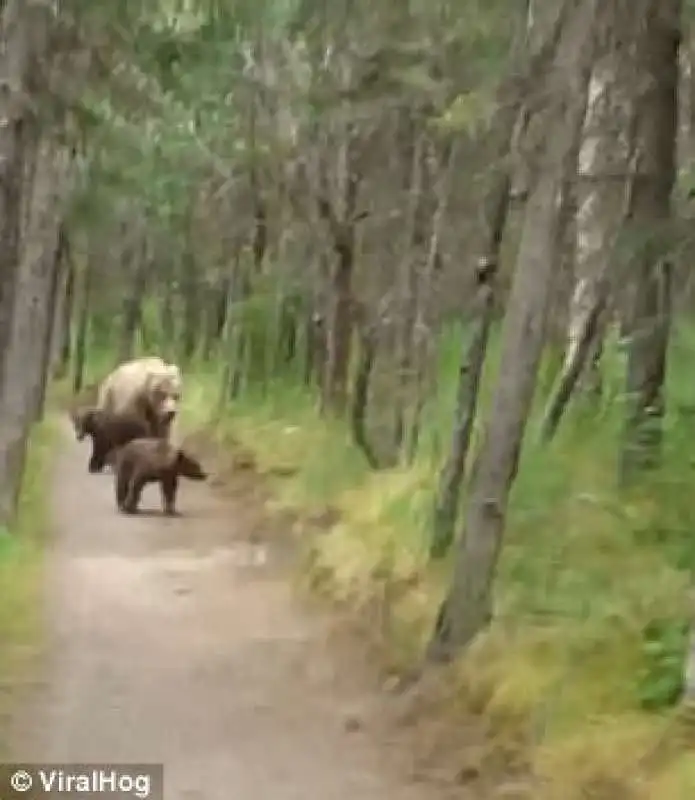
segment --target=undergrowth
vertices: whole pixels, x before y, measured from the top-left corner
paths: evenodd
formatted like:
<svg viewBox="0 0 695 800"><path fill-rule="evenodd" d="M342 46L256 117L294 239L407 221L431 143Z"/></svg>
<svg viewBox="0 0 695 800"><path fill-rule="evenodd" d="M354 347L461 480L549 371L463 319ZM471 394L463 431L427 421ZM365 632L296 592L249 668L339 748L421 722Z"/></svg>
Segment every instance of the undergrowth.
<svg viewBox="0 0 695 800"><path fill-rule="evenodd" d="M0 713L7 714L14 692L32 667L41 640L42 582L43 556L48 515L46 502L51 456L57 435L54 421L50 417L34 429L30 440L25 473L15 527L0 539L0 626L0 688ZM0 751L4 751L3 730L0 726Z"/></svg>
<svg viewBox="0 0 695 800"><path fill-rule="evenodd" d="M522 759L539 780L531 796L545 800L572 800L582 798L690 798L695 788L695 764L672 708L679 695L689 613L687 597L695 558L693 472L690 449L692 415L695 408L695 374L690 367L695 345L695 333L682 327L674 334L671 348L663 467L627 494L618 491L615 475L622 430L621 400L623 355L615 342L606 346L604 392L599 404L575 403L551 447L541 447L537 439L540 410L558 367L550 357L542 366L536 408L528 427L521 468L511 499L504 550L496 582L496 622L462 659L452 686L451 714L475 714L486 720L490 748L516 742ZM440 352L439 391L424 411L420 451L414 465L374 473L351 442L344 424L318 417L315 398L292 375L278 377L232 402L219 419L217 408L222 367L205 365L187 370L184 411L188 427L216 421L219 435L249 450L272 484L277 504L311 517L330 509L339 512L337 523L311 540L307 579L314 589L360 613L390 602L385 631L392 667L405 670L420 655L450 574L451 563L430 565L427 558L434 487L438 468L450 437L460 343L456 330L445 335ZM486 405L497 363L495 340L483 383L482 408ZM522 725L525 736L510 735Z"/></svg>

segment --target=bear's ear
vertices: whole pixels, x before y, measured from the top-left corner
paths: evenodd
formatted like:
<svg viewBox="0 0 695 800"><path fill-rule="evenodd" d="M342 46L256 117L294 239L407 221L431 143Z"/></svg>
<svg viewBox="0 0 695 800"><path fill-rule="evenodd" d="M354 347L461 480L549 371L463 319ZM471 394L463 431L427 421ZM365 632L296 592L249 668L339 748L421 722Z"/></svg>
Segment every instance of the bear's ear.
<svg viewBox="0 0 695 800"><path fill-rule="evenodd" d="M161 390L168 395L179 397L182 389L182 381L180 368L175 365L167 365L157 373L153 373L155 377L155 387Z"/></svg>
<svg viewBox="0 0 695 800"><path fill-rule="evenodd" d="M181 373L180 368L174 364L170 364L165 367L164 374L165 376L177 381L181 381Z"/></svg>

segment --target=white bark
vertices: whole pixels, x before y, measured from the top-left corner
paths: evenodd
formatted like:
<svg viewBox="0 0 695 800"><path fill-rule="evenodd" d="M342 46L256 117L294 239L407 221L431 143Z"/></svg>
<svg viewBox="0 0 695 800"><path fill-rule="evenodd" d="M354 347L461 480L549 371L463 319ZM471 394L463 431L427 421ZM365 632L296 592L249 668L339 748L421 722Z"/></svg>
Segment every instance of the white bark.
<svg viewBox="0 0 695 800"><path fill-rule="evenodd" d="M616 54L610 53L597 62L592 74L581 148L578 161L579 187L577 204L574 289L570 303L565 369L574 360L588 316L595 303L599 283L609 266L615 234L619 227L623 208L624 180L628 170L629 150L629 107L620 94L620 67Z"/></svg>

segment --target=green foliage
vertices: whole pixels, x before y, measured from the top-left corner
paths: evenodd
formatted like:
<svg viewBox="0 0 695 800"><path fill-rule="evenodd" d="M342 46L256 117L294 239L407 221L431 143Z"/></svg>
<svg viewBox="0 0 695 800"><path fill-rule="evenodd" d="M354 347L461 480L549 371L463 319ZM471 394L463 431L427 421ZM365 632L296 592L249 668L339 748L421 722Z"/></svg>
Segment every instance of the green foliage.
<svg viewBox="0 0 695 800"><path fill-rule="evenodd" d="M651 620L644 628L644 665L638 682L638 697L644 709L655 710L676 704L683 690L683 664L687 655L689 627L686 620Z"/></svg>
<svg viewBox="0 0 695 800"><path fill-rule="evenodd" d="M437 122L441 128L456 131L463 131L473 134L490 121L490 114L492 107L489 96L481 91L472 91L465 94L458 95Z"/></svg>

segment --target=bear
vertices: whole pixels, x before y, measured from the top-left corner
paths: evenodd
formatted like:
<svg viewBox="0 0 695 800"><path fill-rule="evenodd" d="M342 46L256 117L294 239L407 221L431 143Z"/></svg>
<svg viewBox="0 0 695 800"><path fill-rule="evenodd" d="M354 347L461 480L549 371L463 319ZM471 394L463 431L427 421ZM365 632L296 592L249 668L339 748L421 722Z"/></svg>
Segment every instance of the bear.
<svg viewBox="0 0 695 800"><path fill-rule="evenodd" d="M129 514L137 513L142 491L147 484L160 483L163 513L168 516L179 515L175 507L179 478L183 477L198 481L205 481L208 476L196 458L162 438L144 437L131 440L116 452L115 463L115 490L117 507L122 513Z"/></svg>
<svg viewBox="0 0 695 800"><path fill-rule="evenodd" d="M134 439L157 435L157 421L146 414L134 412L117 414L92 407L86 407L73 412L72 419L77 441L82 441L88 434L92 440L92 452L88 465L88 471L93 474L101 472L111 460L114 451Z"/></svg>
<svg viewBox="0 0 695 800"><path fill-rule="evenodd" d="M165 363L160 357L146 357L122 363L105 378L100 385L97 402L97 408L116 413L127 413L147 406L158 419L160 433L169 439L175 417L178 413L183 386L181 372L178 366Z"/></svg>

